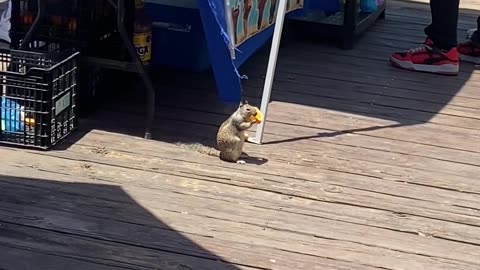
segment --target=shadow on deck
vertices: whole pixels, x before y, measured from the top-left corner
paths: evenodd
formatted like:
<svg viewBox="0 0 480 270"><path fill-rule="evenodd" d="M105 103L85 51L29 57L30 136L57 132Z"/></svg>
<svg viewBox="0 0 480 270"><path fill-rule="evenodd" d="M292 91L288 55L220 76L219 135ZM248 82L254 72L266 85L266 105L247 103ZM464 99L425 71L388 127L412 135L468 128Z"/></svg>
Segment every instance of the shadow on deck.
<svg viewBox="0 0 480 270"><path fill-rule="evenodd" d="M178 232L158 219L156 215L169 219L182 212L186 215L194 209L177 209L169 202L167 197L151 197L147 188L140 188L125 190L120 186L112 184L89 183L87 178L76 178L74 182L63 176L64 182L31 178L23 178L0 175L0 188L2 192L0 210L1 221L0 236L0 269L87 269L91 270L148 269L171 269L182 270L205 269L225 269L234 270L239 268L195 243L196 240L207 246L216 242L207 230L194 233ZM156 205L150 208L154 213L148 211L130 195L141 194L141 201L150 206L153 201ZM63 177L58 174L50 174L49 179ZM195 231L195 223L191 222L191 230ZM228 252L229 248L224 246L223 250ZM238 249L235 253L240 254Z"/></svg>

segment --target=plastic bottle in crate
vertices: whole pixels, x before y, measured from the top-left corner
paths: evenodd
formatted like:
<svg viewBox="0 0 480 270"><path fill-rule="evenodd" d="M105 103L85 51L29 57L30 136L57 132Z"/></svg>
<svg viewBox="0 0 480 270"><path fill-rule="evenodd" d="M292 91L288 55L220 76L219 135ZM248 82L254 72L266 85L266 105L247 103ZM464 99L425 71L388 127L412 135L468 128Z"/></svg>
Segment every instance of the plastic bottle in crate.
<svg viewBox="0 0 480 270"><path fill-rule="evenodd" d="M24 128L24 107L19 104L13 100L2 96L1 99L0 109L1 111L0 117L1 121L0 120L1 131L14 132L23 132Z"/></svg>
<svg viewBox="0 0 480 270"><path fill-rule="evenodd" d="M144 12L144 0L135 0L135 14L134 29L133 42L139 56L143 64L146 65L150 64L152 57L152 44L151 46L152 38L152 21L150 17Z"/></svg>

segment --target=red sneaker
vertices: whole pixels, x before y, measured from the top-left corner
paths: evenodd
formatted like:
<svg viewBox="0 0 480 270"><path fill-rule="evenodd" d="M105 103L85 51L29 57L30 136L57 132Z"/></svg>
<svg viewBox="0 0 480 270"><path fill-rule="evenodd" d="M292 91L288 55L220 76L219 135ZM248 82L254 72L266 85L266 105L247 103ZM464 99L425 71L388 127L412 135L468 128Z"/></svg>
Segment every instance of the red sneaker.
<svg viewBox="0 0 480 270"><path fill-rule="evenodd" d="M462 61L471 62L476 64L480 64L480 44L472 41L473 40L468 40L466 41L458 44L457 49L459 53L459 56Z"/></svg>
<svg viewBox="0 0 480 270"><path fill-rule="evenodd" d="M449 51L445 52L433 46L433 42L428 38L423 45L423 46L403 52L396 52L391 55L390 60L394 66L405 69L416 71L424 72L447 75L457 75L459 71L459 56L457 48L453 48Z"/></svg>

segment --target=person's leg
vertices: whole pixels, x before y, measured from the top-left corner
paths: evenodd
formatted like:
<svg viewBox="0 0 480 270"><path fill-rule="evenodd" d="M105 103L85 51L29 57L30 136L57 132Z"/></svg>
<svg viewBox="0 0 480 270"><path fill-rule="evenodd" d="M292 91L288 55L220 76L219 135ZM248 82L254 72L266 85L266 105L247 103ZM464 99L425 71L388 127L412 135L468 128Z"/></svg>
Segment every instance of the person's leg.
<svg viewBox="0 0 480 270"><path fill-rule="evenodd" d="M457 45L457 29L459 9L459 0L430 0L431 13L432 21L431 25L425 28L425 33L427 37L431 39L435 47L439 48L443 50L449 50Z"/></svg>
<svg viewBox="0 0 480 270"><path fill-rule="evenodd" d="M480 64L480 30L479 32L480 26L480 15L477 19L477 28L471 29L467 32L467 40L458 44L458 50L461 61L471 62L476 64Z"/></svg>
<svg viewBox="0 0 480 270"><path fill-rule="evenodd" d="M423 46L403 52L399 52L392 54L390 59L393 64L398 67L411 70L434 73L454 75L458 74L459 68L459 63L458 52L456 47L457 41L457 29L459 6L459 0L430 0L432 23L424 29L427 36L427 38Z"/></svg>
<svg viewBox="0 0 480 270"><path fill-rule="evenodd" d="M480 29L480 15L477 19L477 26L474 28L467 30L467 40L474 39L476 41L480 41L480 35L477 34L477 30ZM475 35L476 34L478 35Z"/></svg>

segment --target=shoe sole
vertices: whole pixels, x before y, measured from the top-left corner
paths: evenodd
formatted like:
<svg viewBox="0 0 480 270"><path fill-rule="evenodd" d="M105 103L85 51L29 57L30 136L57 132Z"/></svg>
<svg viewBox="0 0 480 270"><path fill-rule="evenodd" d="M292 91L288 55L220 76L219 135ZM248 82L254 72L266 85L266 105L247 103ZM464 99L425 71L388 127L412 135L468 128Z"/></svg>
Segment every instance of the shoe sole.
<svg viewBox="0 0 480 270"><path fill-rule="evenodd" d="M480 57L476 57L460 54L459 55L460 59L463 61L472 63L476 64L480 64Z"/></svg>
<svg viewBox="0 0 480 270"><path fill-rule="evenodd" d="M401 61L391 56L390 60L393 65L400 68L408 70L421 72L437 74L442 75L458 75L459 69L459 65L457 64L432 65L413 64L412 62Z"/></svg>

